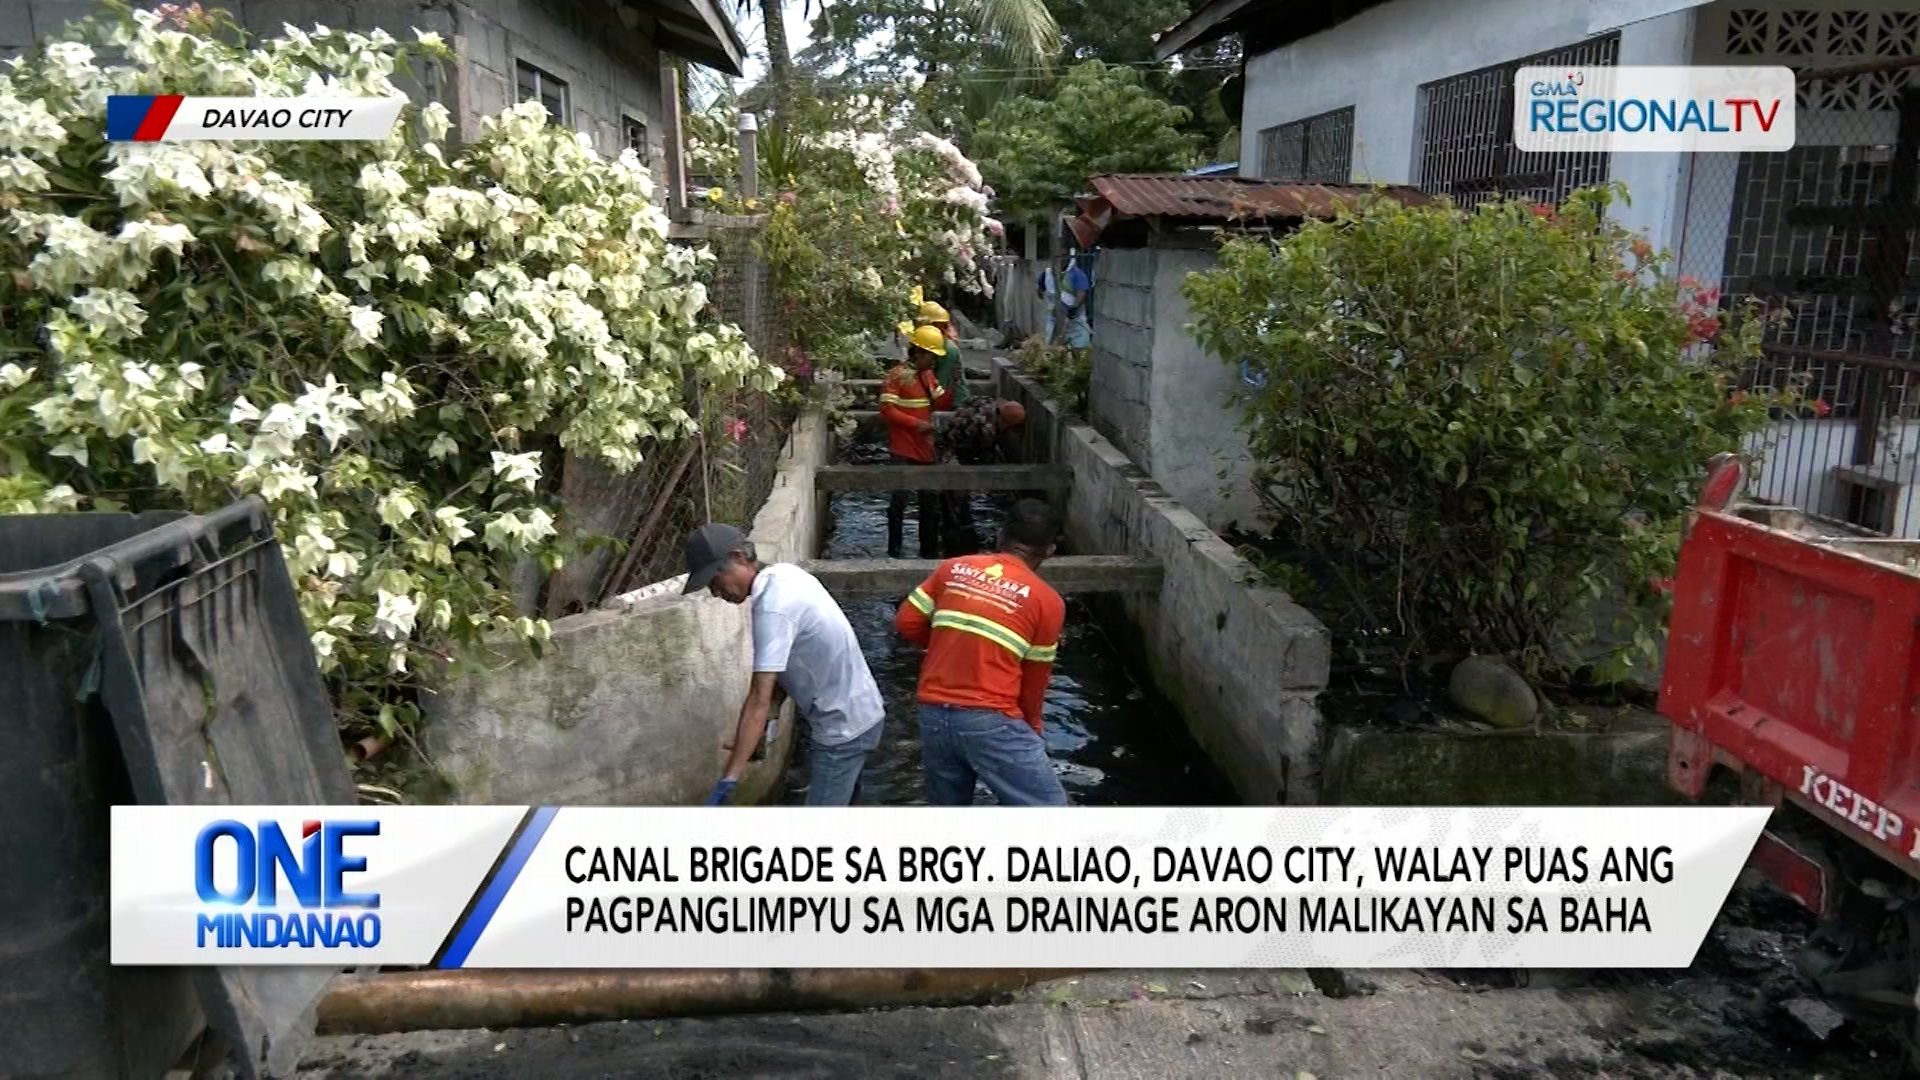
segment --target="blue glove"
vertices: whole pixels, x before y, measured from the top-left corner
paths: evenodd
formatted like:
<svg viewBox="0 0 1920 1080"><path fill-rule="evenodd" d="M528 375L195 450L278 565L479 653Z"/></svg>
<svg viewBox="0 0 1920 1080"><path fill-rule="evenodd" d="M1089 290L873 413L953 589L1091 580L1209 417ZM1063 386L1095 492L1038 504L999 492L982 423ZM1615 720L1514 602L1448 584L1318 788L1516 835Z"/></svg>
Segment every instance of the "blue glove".
<svg viewBox="0 0 1920 1080"><path fill-rule="evenodd" d="M738 784L738 780L723 778L717 781L712 791L705 801L706 806L715 806L725 804L731 797Z"/></svg>

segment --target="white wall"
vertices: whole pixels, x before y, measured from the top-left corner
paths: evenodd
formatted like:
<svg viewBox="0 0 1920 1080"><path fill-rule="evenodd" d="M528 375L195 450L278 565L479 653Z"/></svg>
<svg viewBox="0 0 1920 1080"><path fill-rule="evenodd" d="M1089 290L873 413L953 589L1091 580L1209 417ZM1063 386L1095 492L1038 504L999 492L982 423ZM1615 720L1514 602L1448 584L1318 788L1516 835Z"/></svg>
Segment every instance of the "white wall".
<svg viewBox="0 0 1920 1080"><path fill-rule="evenodd" d="M1257 175L1261 130L1349 105L1354 108L1352 161L1354 182L1418 183L1420 85L1586 40L1592 6L1567 0L1393 0L1308 39L1248 59L1247 92L1241 122L1242 175ZM1684 175L1682 157L1672 154L1615 155L1612 177L1628 185L1633 203L1616 214L1627 227L1646 231L1657 244L1670 247ZM1691 50L1694 12L1680 11L1622 27L1619 64L1685 64Z"/></svg>
<svg viewBox="0 0 1920 1080"><path fill-rule="evenodd" d="M1669 246L1677 252L1679 271L1713 283L1721 279L1738 163L1736 154L1693 154L1681 176L1682 199ZM1883 12L1914 10L1913 0L1721 0L1697 10L1691 64L1708 65L1739 63L1778 64L1815 69L1861 60L1860 56L1835 54L1823 49L1807 55L1729 56L1727 48L1729 18L1735 9ZM1839 112L1811 108L1796 110L1796 146L1842 145L1895 140L1895 113ZM1621 159L1629 155L1616 155L1616 172Z"/></svg>

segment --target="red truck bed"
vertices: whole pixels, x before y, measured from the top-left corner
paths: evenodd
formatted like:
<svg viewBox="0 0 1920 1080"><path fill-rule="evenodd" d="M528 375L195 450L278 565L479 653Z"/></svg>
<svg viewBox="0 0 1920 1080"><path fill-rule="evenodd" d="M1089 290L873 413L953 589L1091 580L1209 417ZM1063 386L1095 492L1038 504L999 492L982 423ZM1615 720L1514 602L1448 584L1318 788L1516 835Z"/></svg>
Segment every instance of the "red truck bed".
<svg viewBox="0 0 1920 1080"><path fill-rule="evenodd" d="M1920 877L1920 749L1916 745L1920 656L1920 543L1888 540L1778 507L1739 506L1699 511L1681 548L1659 708L1675 726L1668 774L1672 787L1699 797L1716 762L1741 774L1746 802L1792 802L1912 876ZM1768 836L1753 860L1780 881L1779 860L1803 853L1778 851L1779 837ZM1819 912L1823 896L1808 896L1806 883L1788 889Z"/></svg>

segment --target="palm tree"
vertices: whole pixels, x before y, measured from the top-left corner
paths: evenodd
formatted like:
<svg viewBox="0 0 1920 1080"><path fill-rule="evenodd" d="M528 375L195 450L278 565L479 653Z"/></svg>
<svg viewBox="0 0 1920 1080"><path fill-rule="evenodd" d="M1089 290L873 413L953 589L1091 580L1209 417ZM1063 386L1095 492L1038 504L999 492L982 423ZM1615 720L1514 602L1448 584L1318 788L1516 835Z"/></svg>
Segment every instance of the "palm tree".
<svg viewBox="0 0 1920 1080"><path fill-rule="evenodd" d="M749 8L757 5L761 12L768 57L768 78L774 110L773 122L784 127L785 119L789 113L790 100L789 96L792 59L784 22L783 0L739 0L738 9L743 15ZM809 12L813 0L807 0Z"/></svg>
<svg viewBox="0 0 1920 1080"><path fill-rule="evenodd" d="M969 22L1016 66L1045 72L1061 48L1061 31L1044 0L932 0L944 14ZM784 125L784 118L790 114L792 58L785 26L782 0L737 0L742 13L756 5L761 11L768 55L768 76L776 123ZM921 66L930 84L936 82L943 73L931 60ZM804 0L803 17L812 16L815 0ZM817 0L824 7L827 0Z"/></svg>

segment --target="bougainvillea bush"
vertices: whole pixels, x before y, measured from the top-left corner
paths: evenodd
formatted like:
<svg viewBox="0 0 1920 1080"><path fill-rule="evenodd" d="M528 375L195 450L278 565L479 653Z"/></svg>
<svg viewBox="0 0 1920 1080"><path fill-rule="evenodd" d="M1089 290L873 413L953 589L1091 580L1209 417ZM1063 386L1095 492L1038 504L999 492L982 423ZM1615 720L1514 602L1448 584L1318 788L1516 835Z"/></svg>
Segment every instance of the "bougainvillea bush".
<svg viewBox="0 0 1920 1080"><path fill-rule="evenodd" d="M1655 584L1672 570L1680 522L1707 461L1764 425L1772 397L1730 393L1730 384L1759 351L1761 320L1734 312L1729 326L1716 316L1717 294L1665 276L1663 256L1606 217L1615 190L1577 192L1559 211L1509 202L1465 214L1446 204L1410 208L1382 198L1331 221L1315 221L1276 241L1244 237L1225 244L1218 269L1189 279L1200 341L1228 363L1252 362L1266 382L1247 396L1246 430L1280 534L1330 561L1365 630L1394 632L1417 649L1504 653L1532 675L1563 665L1581 644L1572 614L1629 582L1624 604L1637 647L1650 650L1664 600Z"/></svg>
<svg viewBox="0 0 1920 1080"><path fill-rule="evenodd" d="M817 359L846 353L853 342L890 331L913 312L909 297L917 286L930 298L963 294L991 296L986 261L1003 226L988 214L991 197L976 166L951 142L927 132L916 132L873 98L809 110L794 128L761 134L762 197L751 206L716 189L717 207L768 215L762 250L787 334L797 347ZM723 182L735 181L739 158L730 137L738 114L718 107L693 122L693 156L700 167Z"/></svg>
<svg viewBox="0 0 1920 1080"><path fill-rule="evenodd" d="M645 441L688 432L695 421L681 408L683 384L771 387L782 375L753 356L738 330L703 317L702 253L669 245L648 175L630 155L609 162L530 103L482 122L477 140L454 153L442 144L450 119L442 106L410 107L385 142L104 143L107 94L396 95L395 74L451 55L433 33L409 42L318 27L249 43L224 15L168 8L89 21L27 56L0 80L0 512L176 508L205 511L252 493L270 504L319 656L349 721L392 729L416 716L404 692L420 661L485 633L513 632L538 645L546 624L516 617L505 587L515 559L558 559L548 470L562 448L631 469Z"/></svg>

